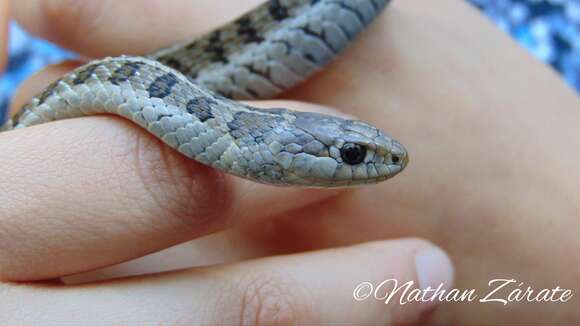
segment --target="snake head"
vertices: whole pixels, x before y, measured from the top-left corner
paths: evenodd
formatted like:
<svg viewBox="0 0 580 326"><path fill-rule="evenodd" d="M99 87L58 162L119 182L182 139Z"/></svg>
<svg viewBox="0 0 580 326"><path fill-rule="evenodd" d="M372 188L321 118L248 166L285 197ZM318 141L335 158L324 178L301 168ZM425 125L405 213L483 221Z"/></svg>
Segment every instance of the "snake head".
<svg viewBox="0 0 580 326"><path fill-rule="evenodd" d="M285 186L298 185L312 187L343 187L376 183L394 176L404 169L408 161L407 151L400 143L385 134L377 128L366 123L317 113L292 111L285 109L258 109L246 107L233 115L232 119L227 125L230 134L235 140L235 150L223 155L217 163L210 160L206 163L224 170L260 182Z"/></svg>
<svg viewBox="0 0 580 326"><path fill-rule="evenodd" d="M315 113L291 112L295 118L290 126L300 152L295 154L284 179L288 184L303 184L324 187L341 187L375 183L391 178L403 170L408 163L409 157L405 148L397 141L385 134L377 128L364 122Z"/></svg>
<svg viewBox="0 0 580 326"><path fill-rule="evenodd" d="M330 148L331 157L335 159L338 163L334 177L333 184L339 185L356 185L380 182L390 178L402 171L408 163L409 156L402 144L385 134L377 128L360 121L346 120L341 125L342 133L335 138L334 143Z"/></svg>

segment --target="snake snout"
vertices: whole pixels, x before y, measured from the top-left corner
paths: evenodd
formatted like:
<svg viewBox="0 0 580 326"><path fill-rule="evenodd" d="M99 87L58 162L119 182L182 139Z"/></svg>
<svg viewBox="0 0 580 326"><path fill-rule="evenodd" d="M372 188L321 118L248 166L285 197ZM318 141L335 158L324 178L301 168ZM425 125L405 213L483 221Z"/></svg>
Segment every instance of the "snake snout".
<svg viewBox="0 0 580 326"><path fill-rule="evenodd" d="M377 148L374 158L370 163L374 163L374 167L378 172L378 176L376 177L376 181L382 181L393 177L402 171L408 165L409 159L409 154L402 144L388 136L381 133L379 137L375 141Z"/></svg>
<svg viewBox="0 0 580 326"><path fill-rule="evenodd" d="M393 141L393 148L391 152L391 155L390 160L392 165L399 166L401 171L402 170L408 165L409 161L409 155L406 149L401 144L396 141Z"/></svg>

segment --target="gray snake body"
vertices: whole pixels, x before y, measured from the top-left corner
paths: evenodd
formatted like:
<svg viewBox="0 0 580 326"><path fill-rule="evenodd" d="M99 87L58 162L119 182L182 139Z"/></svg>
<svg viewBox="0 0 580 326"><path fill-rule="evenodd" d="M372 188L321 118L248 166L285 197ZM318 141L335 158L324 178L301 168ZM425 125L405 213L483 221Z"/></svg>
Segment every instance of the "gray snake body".
<svg viewBox="0 0 580 326"><path fill-rule="evenodd" d="M234 100L272 97L302 81L323 67L347 46L350 41L370 23L389 0L271 0L231 23L201 38L161 50L147 57L122 56L97 60L80 67L56 81L35 97L14 117L4 125L3 130L25 127L56 120L103 113L115 114L133 121L188 157L228 173L269 184L333 187L373 183L392 177L405 167L408 156L403 146L368 123L314 113L293 111L285 109L257 109Z"/></svg>

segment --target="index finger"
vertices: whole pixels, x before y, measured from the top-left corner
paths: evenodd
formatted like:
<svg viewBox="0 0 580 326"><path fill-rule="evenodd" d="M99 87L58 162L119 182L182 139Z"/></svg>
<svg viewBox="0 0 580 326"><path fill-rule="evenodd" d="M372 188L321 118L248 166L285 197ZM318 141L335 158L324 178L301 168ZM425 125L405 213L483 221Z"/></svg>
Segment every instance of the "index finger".
<svg viewBox="0 0 580 326"><path fill-rule="evenodd" d="M0 204L0 279L16 281L47 279L92 270L136 258L174 245L233 227L265 222L287 211L293 211L338 194L340 190L320 190L291 187L273 187L219 174L214 170L188 159L132 124L110 117L95 116L65 120L7 132L0 135ZM294 107L316 112L318 107L301 103L276 101L270 104Z"/></svg>
<svg viewBox="0 0 580 326"><path fill-rule="evenodd" d="M155 0L132 0L126 1L104 0L95 1L77 0L13 0L15 18L28 30L35 34L81 54L92 57L100 57L108 55L131 54L142 54L151 52L164 46L202 34L236 17L242 12L247 11L261 2L261 0L219 1L176 0L171 2Z"/></svg>

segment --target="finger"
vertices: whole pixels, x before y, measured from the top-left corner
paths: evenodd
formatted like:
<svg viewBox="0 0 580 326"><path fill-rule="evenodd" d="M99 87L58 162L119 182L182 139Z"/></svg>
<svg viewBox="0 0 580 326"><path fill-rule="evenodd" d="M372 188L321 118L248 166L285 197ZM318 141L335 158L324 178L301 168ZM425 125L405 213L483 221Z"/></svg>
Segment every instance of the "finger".
<svg viewBox="0 0 580 326"><path fill-rule="evenodd" d="M90 1L68 0L13 0L15 15L19 22L32 32L77 52L94 57L121 54L141 54L153 51L163 46L198 35L220 25L259 4L262 0L228 1L207 1L185 0L172 1L146 0L118 1L112 0Z"/></svg>
<svg viewBox="0 0 580 326"><path fill-rule="evenodd" d="M422 313L432 310L437 301L419 302L407 299L401 290L387 300L392 287L379 288L382 281L392 280L388 284L412 282L412 289L436 288L443 283L442 290L452 287L453 268L449 259L443 251L424 241L410 239L378 242L330 250L261 259L228 265L224 265L99 284L70 287L28 288L18 287L0 300L0 312L10 320L23 325L40 319L49 324L71 323L76 324L89 324L95 321L105 324L184 324L215 325L219 324L288 325L375 325L408 324L417 322ZM37 309L29 309L24 316L16 306L16 302L35 302ZM364 282L379 287L376 297L367 297L370 288L358 285ZM75 302L78 309L71 311L68 307L68 302Z"/></svg>
<svg viewBox="0 0 580 326"><path fill-rule="evenodd" d="M0 71L1 73L4 69L6 63L8 55L7 51L8 35L8 26L10 14L10 5L9 1L1 1L0 4Z"/></svg>
<svg viewBox="0 0 580 326"><path fill-rule="evenodd" d="M103 116L60 121L0 134L0 183L2 198L0 209L0 277L11 280L45 279L93 269L138 257L234 225L253 223L262 219L304 206L336 194L335 190L322 190L272 187L221 175L214 170L185 158L133 124L119 118ZM319 108L300 103L279 101L272 105L313 111ZM43 77L37 77L27 89L38 87ZM67 66L56 66L47 70L57 73Z"/></svg>

